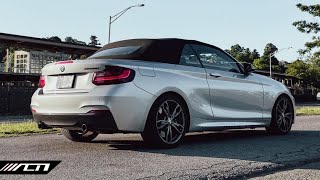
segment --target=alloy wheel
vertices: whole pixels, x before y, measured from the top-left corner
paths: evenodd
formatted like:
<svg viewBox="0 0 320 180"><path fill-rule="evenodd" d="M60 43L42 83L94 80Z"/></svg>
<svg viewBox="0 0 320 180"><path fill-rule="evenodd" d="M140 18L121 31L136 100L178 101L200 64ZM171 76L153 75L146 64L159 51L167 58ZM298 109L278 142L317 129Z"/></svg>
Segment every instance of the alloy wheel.
<svg viewBox="0 0 320 180"><path fill-rule="evenodd" d="M159 137L167 144L175 144L184 135L185 127L185 118L183 110L180 104L173 100L167 100L162 103L158 109L156 117L156 125Z"/></svg>
<svg viewBox="0 0 320 180"><path fill-rule="evenodd" d="M286 132L290 130L293 120L293 111L291 106L290 105L290 101L289 103L287 99L281 99L283 100L279 101L276 107L276 121L278 126L281 131Z"/></svg>

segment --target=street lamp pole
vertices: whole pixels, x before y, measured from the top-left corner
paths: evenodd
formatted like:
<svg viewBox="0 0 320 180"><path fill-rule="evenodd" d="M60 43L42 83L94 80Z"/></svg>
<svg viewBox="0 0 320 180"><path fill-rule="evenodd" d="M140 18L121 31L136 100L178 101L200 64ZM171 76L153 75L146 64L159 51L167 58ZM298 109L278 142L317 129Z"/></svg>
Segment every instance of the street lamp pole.
<svg viewBox="0 0 320 180"><path fill-rule="evenodd" d="M269 56L269 60L270 74L270 78L272 78L272 58L274 55L274 53L270 53Z"/></svg>
<svg viewBox="0 0 320 180"><path fill-rule="evenodd" d="M142 7L146 5L143 4L139 4L137 5L131 6L121 11L113 16L109 16L109 28L108 39L108 43L110 43L111 33L111 24L124 14L126 12L130 9L134 7Z"/></svg>
<svg viewBox="0 0 320 180"><path fill-rule="evenodd" d="M110 15L109 18L109 26L108 39L108 45L110 43L111 29L111 21L112 17Z"/></svg>
<svg viewBox="0 0 320 180"><path fill-rule="evenodd" d="M277 50L274 52L269 54L269 65L270 69L269 67L270 73L270 78L272 78L272 57L276 55L275 54L280 52L281 51L286 49L290 49L294 47L287 47L289 48L285 48L278 50Z"/></svg>

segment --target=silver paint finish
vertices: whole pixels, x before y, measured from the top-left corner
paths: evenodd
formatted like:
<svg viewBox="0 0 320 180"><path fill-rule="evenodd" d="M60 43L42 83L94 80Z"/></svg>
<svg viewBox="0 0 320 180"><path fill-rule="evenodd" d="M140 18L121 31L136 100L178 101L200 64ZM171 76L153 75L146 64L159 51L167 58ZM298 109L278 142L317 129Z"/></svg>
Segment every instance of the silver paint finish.
<svg viewBox="0 0 320 180"><path fill-rule="evenodd" d="M265 76L252 73L253 74L258 78L259 78L263 86L264 93L263 96L264 99L263 104L263 118L266 118L271 119L272 109L277 99L280 95L286 95L290 98L293 103L293 111L295 112L295 102L294 98L290 92L286 87L286 86L281 83L270 78ZM294 120L295 118L295 113L294 114Z"/></svg>
<svg viewBox="0 0 320 180"><path fill-rule="evenodd" d="M272 108L276 100L280 95L285 94L294 102L292 95L284 85L267 77L253 73L246 75L238 73L218 71L196 67L161 63L132 60L80 60L70 64L62 64L65 68L64 72L60 72L61 65L55 64L50 64L45 66L42 71L46 78L46 84L43 90L44 94L38 95L39 89L33 94L31 105L38 113L52 114L67 113L85 113L91 110L104 109L109 109L113 115L119 130L126 131L143 132L149 111L156 98L167 92L175 93L182 97L185 101L188 107L190 115L190 131L194 131L213 130L220 127L229 127L248 126L252 127L259 126L269 126L271 119ZM113 85L96 86L91 82L94 71L103 71L105 65L118 66L130 68L136 72L134 80L128 83ZM75 83L75 87L71 89L56 89L57 76L62 74L76 74L77 78Z"/></svg>
<svg viewBox="0 0 320 180"><path fill-rule="evenodd" d="M213 115L215 120L223 119L225 120L227 119L231 121L244 118L253 119L257 119L257 120L262 118L263 104L263 90L262 85L258 78L251 74L247 75L231 72L210 69L206 69L207 73L207 77L210 89L211 107L212 105ZM215 73L215 76L210 75ZM216 76L219 75L219 77Z"/></svg>

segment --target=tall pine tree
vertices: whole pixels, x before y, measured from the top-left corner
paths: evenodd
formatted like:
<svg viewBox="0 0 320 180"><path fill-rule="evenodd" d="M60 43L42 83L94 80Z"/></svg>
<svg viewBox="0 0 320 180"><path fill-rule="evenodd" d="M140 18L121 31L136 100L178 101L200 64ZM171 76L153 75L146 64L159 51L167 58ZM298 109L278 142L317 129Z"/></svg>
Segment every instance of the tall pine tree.
<svg viewBox="0 0 320 180"><path fill-rule="evenodd" d="M296 5L298 9L302 11L302 12L306 12L313 16L314 21L310 22L303 20L297 21L293 23L293 27L294 25L299 31L303 33L312 34L312 41L308 42L305 43L306 49L300 51L301 54L311 53L312 54L316 57L320 58L320 37L318 34L320 31L320 24L318 23L320 20L320 4L310 5L305 5L300 3Z"/></svg>

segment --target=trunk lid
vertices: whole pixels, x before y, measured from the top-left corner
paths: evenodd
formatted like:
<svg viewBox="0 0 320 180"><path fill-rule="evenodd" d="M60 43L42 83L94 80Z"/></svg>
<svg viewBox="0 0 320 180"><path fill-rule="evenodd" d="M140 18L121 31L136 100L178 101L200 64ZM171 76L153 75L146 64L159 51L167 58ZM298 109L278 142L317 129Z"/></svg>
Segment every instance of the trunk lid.
<svg viewBox="0 0 320 180"><path fill-rule="evenodd" d="M101 71L105 70L106 61L102 60L69 60L67 61L63 61L46 65L42 70L42 75L45 76L45 85L43 89L43 93L46 94L71 93L87 93L96 86L92 82L92 77L94 72Z"/></svg>

